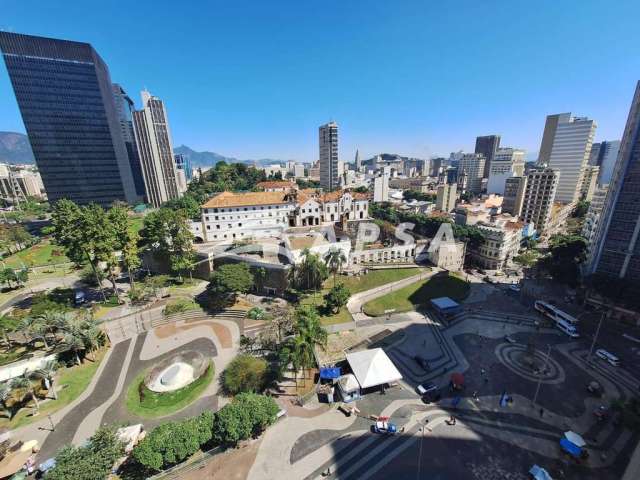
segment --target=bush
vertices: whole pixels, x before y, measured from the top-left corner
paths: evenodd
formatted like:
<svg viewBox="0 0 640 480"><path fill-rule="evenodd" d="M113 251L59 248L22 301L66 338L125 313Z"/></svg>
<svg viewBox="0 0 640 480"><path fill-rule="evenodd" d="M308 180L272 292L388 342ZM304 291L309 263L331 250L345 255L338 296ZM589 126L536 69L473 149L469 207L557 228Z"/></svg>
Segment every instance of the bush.
<svg viewBox="0 0 640 480"><path fill-rule="evenodd" d="M275 421L279 408L275 401L271 397L250 393L241 393L234 400L216 413L213 429L213 440L219 445L236 445L239 441L258 436L264 429Z"/></svg>
<svg viewBox="0 0 640 480"><path fill-rule="evenodd" d="M330 289L328 293L324 295L325 307L328 311L332 313L336 313L341 308L346 305L351 295L350 291L343 283L339 283Z"/></svg>
<svg viewBox="0 0 640 480"><path fill-rule="evenodd" d="M262 308L258 307L252 307L247 313L247 317L253 320L260 320L264 318L265 316L265 312Z"/></svg>
<svg viewBox="0 0 640 480"><path fill-rule="evenodd" d="M106 479L114 464L124 453L124 444L117 436L115 427L107 426L98 429L85 445L79 447L68 445L59 450L55 458L56 466L46 474L46 480L101 480Z"/></svg>
<svg viewBox="0 0 640 480"><path fill-rule="evenodd" d="M199 308L199 307L194 301L185 299L179 299L174 301L166 306L163 312L165 316L173 314L187 312Z"/></svg>
<svg viewBox="0 0 640 480"><path fill-rule="evenodd" d="M214 413L206 411L198 416L179 422L170 422L162 424L152 430L134 449L132 453L133 458L141 465L153 471L159 471L182 461L195 453L204 445L208 444L212 438Z"/></svg>
<svg viewBox="0 0 640 480"><path fill-rule="evenodd" d="M268 381L268 366L266 360L246 354L238 355L227 367L222 374L222 381L225 391L231 395L235 395L244 392L259 392L266 388Z"/></svg>

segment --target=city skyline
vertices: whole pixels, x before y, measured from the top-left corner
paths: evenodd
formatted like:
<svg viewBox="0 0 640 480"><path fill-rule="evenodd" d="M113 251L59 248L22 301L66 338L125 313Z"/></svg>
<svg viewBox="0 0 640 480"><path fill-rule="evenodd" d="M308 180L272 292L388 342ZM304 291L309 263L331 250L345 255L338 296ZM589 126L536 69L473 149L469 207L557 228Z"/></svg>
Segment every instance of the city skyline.
<svg viewBox="0 0 640 480"><path fill-rule="evenodd" d="M602 8L605 4L568 2L553 10L540 8L521 18L507 2L491 12L498 29L485 28L488 16L473 6L453 10L411 2L392 8L373 2L368 9L332 4L341 22L316 33L315 27L330 15L319 7L292 4L275 12L259 4L245 17L241 8L227 5L186 7L168 17L164 5L150 10L146 2L127 7L132 19L143 14L150 18L133 31L119 16L117 3L81 14L84 21L67 17L52 5L37 5L42 15L28 15L36 3L11 1L6 3L0 29L91 43L109 64L113 78L134 96L146 86L163 98L172 114L173 143L244 159L272 158L307 162L317 160L316 127L333 119L341 125L340 160L351 161L358 147L363 159L384 151L423 158L459 150L471 152L476 136L499 134L505 143L528 151L528 160L535 160L547 115L570 110L598 121L596 141L620 139L639 61L631 52L635 30L621 25L638 16L639 8L631 2L617 3L615 12ZM3 64L0 68L0 130L25 132ZM143 41L157 22L172 22L174 35L145 46L145 59L138 61L135 46ZM600 20L598 29L589 28L591 51L563 39L585 33L597 14ZM319 75L329 61L336 63L328 76ZM531 31L545 25L545 39ZM502 68L513 59L519 60L509 72ZM465 41L465 35L452 35L456 31L465 31L474 42ZM509 35L515 45L504 46L504 35ZM204 31L211 21L217 34ZM196 25L181 26L183 16ZM625 42L617 38L620 31L626 31Z"/></svg>

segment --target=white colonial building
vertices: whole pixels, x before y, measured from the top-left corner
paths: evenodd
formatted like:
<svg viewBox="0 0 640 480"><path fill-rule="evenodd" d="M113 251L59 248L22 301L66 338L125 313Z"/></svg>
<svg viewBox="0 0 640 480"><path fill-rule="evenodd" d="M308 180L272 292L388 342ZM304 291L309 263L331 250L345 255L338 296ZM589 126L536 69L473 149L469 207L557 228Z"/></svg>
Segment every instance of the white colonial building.
<svg viewBox="0 0 640 480"><path fill-rule="evenodd" d="M352 193L347 190L339 190L325 194L311 189L304 190L290 189L276 189L271 191L238 193L230 192L223 192L214 196L201 207L201 225L194 224L191 229L197 239L206 242L213 242L256 239L279 236L288 228L314 226L368 218L368 200L366 194Z"/></svg>

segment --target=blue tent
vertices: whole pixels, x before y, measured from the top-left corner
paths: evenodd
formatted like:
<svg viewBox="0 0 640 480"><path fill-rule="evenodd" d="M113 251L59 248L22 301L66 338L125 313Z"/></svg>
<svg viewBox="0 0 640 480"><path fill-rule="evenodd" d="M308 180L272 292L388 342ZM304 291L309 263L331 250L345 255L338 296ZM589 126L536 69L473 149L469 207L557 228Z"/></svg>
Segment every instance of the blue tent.
<svg viewBox="0 0 640 480"><path fill-rule="evenodd" d="M560 445L564 451L577 458L579 458L582 452L582 449L565 438L560 439Z"/></svg>
<svg viewBox="0 0 640 480"><path fill-rule="evenodd" d="M321 368L320 371L320 378L323 379L335 379L341 376L341 370L339 367L327 368Z"/></svg>

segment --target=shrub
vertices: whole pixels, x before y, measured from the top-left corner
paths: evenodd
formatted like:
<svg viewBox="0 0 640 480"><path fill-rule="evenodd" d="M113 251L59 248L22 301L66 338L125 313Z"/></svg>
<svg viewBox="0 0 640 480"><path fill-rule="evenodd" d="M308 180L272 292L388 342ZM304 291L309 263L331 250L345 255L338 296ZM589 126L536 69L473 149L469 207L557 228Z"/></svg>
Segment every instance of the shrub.
<svg viewBox="0 0 640 480"><path fill-rule="evenodd" d="M216 443L223 445L234 445L241 441L260 434L266 427L274 422L279 408L276 403L271 397L250 393L241 393L234 400L216 413L213 429L213 438Z"/></svg>
<svg viewBox="0 0 640 480"><path fill-rule="evenodd" d="M237 356L227 367L222 374L222 381L225 391L231 395L235 395L244 392L260 392L266 387L268 380L268 366L266 360L246 354L242 354Z"/></svg>
<svg viewBox="0 0 640 480"><path fill-rule="evenodd" d="M140 464L148 469L158 471L180 462L192 455L211 440L212 436L214 414L208 410L198 416L179 422L170 422L162 424L152 430L134 449L132 453L134 459Z"/></svg>
<svg viewBox="0 0 640 480"><path fill-rule="evenodd" d="M103 480L107 477L116 460L124 454L124 444L117 436L115 427L107 426L98 429L85 445L79 447L68 445L59 450L55 458L56 466L46 473L47 480Z"/></svg>

